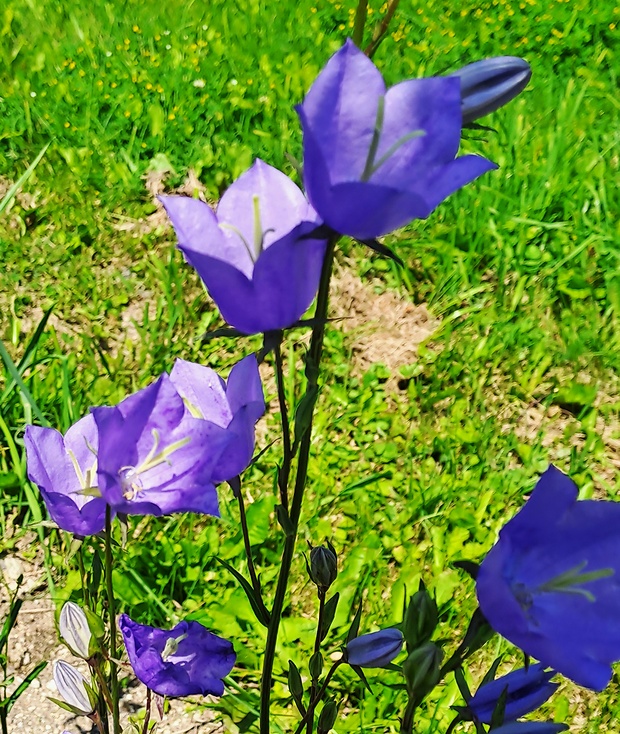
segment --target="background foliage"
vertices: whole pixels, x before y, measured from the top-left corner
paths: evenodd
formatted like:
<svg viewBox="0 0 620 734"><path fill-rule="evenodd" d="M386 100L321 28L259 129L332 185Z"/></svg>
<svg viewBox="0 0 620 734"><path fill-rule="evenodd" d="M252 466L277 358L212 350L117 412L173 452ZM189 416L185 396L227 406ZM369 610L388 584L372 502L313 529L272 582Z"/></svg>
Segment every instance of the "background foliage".
<svg viewBox="0 0 620 734"><path fill-rule="evenodd" d="M328 537L340 552L341 572L334 589L342 594L335 630L343 635L357 602L364 600L366 631L400 619L405 589L413 590L421 576L437 595L446 630L474 604L471 586L451 564L459 558L481 559L500 527L551 459L576 479L584 496L617 497L616 469L620 462L618 365L620 293L620 107L617 97L619 8L593 1L403 0L390 34L374 59L391 84L411 76L441 74L488 55L523 55L533 66L533 81L519 99L485 121L495 131L467 133L462 150L481 152L501 167L455 195L428 219L387 240L408 265L404 271L352 244L343 245L340 260L379 292L391 288L414 303L426 302L442 324L420 349L418 359L393 375L380 363L361 375L350 367L352 344L335 322L328 331L326 376L316 423L315 453L304 536L316 544ZM64 430L93 404L116 402L183 356L225 369L259 342L200 342L199 335L220 322L197 278L174 249L174 236L156 210L152 189L179 187L192 168L211 201L258 156L294 175L285 154L300 155L301 135L294 110L319 70L352 29L353 0L171 2L6 0L0 10L0 196L49 142L50 146L35 173L0 219L0 335L38 407L52 425ZM240 667L222 707L243 730L252 726L257 663L253 649L263 635L235 581L212 559L216 553L241 568L242 540L231 496L222 490L222 521L205 518L142 519L134 524L116 572L119 596L141 622L165 623L188 614L236 641ZM42 518L40 503L26 480L22 440L23 424L37 417L7 371L0 378L0 518L23 529ZM245 481L254 546L267 583L280 556L274 520L273 463L280 450L276 443L252 469ZM567 685L549 713L574 722L574 732L612 731L619 710L616 685L595 701ZM310 646L315 606L300 554L297 577L283 629L278 692L284 702L286 661L299 644ZM349 716L337 731L394 731L401 694L393 687L363 699L360 684L343 673L337 683L353 705L362 700L360 718ZM45 563L59 601L76 592L77 575L66 571L69 538L37 526L49 540ZM458 694L451 683L425 709L431 731L442 731ZM293 364L304 347L301 333L290 339L289 360ZM260 445L267 446L278 422L272 412ZM1 546L8 553L17 536L8 534ZM371 22L386 9L371 2Z"/></svg>

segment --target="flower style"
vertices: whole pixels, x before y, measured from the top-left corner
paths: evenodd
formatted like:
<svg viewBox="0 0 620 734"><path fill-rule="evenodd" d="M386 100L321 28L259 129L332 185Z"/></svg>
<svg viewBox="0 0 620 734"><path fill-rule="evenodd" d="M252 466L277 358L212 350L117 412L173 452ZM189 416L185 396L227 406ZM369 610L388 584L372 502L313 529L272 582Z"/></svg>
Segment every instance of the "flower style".
<svg viewBox="0 0 620 734"><path fill-rule="evenodd" d="M543 664L535 664L526 668L519 669L481 686L468 702L467 707L478 721L490 724L500 696L506 691L504 718L505 722L513 721L537 709L555 692L559 684L550 682L551 678L555 675L555 671L546 671Z"/></svg>
<svg viewBox="0 0 620 734"><path fill-rule="evenodd" d="M176 697L196 694L221 696L224 691L223 678L230 673L236 658L232 643L210 632L202 625L194 621L183 621L170 630L164 630L137 623L124 614L119 617L119 625L131 665L138 679L156 693L163 696Z"/></svg>
<svg viewBox="0 0 620 734"><path fill-rule="evenodd" d="M620 567L620 503L608 501L577 501L577 486L566 476L552 465L541 477L526 505L501 530L498 541L481 564L477 579L477 594L481 609L490 625L499 633L533 657L581 685L596 690L602 690L611 678L611 663L620 659L620 585L617 580Z"/></svg>
<svg viewBox="0 0 620 734"><path fill-rule="evenodd" d="M387 90L380 72L368 58L349 40L328 62L297 109L303 129L304 147L304 183L310 202L327 225L337 232L365 241L388 233L418 218L426 218L448 195L496 166L485 158L469 155L456 158L461 136L461 81L455 77L439 77L404 81Z"/></svg>
<svg viewBox="0 0 620 734"><path fill-rule="evenodd" d="M188 197L169 196L161 198L178 237L179 247L190 264L195 268L226 321L240 332L250 334L288 328L299 319L310 305L317 291L327 241L313 235L321 222L301 191L285 174L257 159L251 168L238 178L224 194L215 212L202 201Z"/></svg>
<svg viewBox="0 0 620 734"><path fill-rule="evenodd" d="M523 58L508 56L502 56L485 59L469 64L451 74L460 78L463 125L468 124L502 107L518 95L527 86L532 74L530 65Z"/></svg>
<svg viewBox="0 0 620 734"><path fill-rule="evenodd" d="M99 454L98 475L101 494L115 511L127 514L150 514L157 515L188 511L219 515L215 484L233 478L246 468L253 456L254 424L265 409L256 359L250 355L231 370L228 386L210 369L180 360L176 363L171 376L164 374L154 383L123 400L118 406L93 408L93 414L99 430Z"/></svg>
<svg viewBox="0 0 620 734"><path fill-rule="evenodd" d="M395 628L388 628L354 638L347 643L345 655L347 661L350 665L371 668L383 667L389 664L401 651L404 639L401 631Z"/></svg>
<svg viewBox="0 0 620 734"><path fill-rule="evenodd" d="M255 424L265 411L265 403L256 355L249 355L232 367L227 383L213 370L207 367L180 359L176 360L170 376L171 381L192 415L211 422L227 431L232 445L221 455L212 472L212 479L216 483L228 480L240 474L250 463L254 450Z"/></svg>
<svg viewBox="0 0 620 734"><path fill-rule="evenodd" d="M55 429L31 425L27 426L24 438L27 457L28 478L37 485L46 504L50 515L59 527L74 534L84 536L98 533L104 528L106 505L97 488L97 457L98 441L97 428L92 415L87 415L69 428L64 437Z"/></svg>

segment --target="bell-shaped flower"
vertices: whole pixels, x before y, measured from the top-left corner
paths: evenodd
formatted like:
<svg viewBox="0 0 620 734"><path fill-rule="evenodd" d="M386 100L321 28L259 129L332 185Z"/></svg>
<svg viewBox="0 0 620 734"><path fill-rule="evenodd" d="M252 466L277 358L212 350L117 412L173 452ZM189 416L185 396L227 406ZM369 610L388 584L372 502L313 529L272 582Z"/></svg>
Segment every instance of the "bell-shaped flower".
<svg viewBox="0 0 620 734"><path fill-rule="evenodd" d="M64 437L56 429L31 425L27 426L24 438L26 450L28 476L39 488L51 517L60 528L81 536L96 534L104 528L105 523L106 505L97 488L97 459L98 441L97 428L92 415L87 415L71 426Z"/></svg>
<svg viewBox="0 0 620 734"><path fill-rule="evenodd" d="M401 652L404 638L401 631L395 628L388 628L354 638L347 643L345 653L346 660L350 665L369 668L377 668L386 666Z"/></svg>
<svg viewBox="0 0 620 734"><path fill-rule="evenodd" d="M138 679L156 693L163 696L176 697L198 694L222 696L224 690L223 678L230 673L236 658L232 643L210 632L200 623L193 621L183 621L169 631L136 623L124 614L119 617L119 627L123 637L129 660Z"/></svg>
<svg viewBox="0 0 620 734"><path fill-rule="evenodd" d="M226 321L240 332L250 334L287 328L294 324L308 308L317 292L327 241L313 234L321 223L301 191L286 175L260 160L256 160L252 167L238 178L224 193L215 212L202 201L188 197L166 196L161 198L176 232L180 248L189 263L195 268Z"/></svg>
<svg viewBox="0 0 620 734"><path fill-rule="evenodd" d="M581 685L596 690L602 690L610 680L612 663L620 658L620 503L608 501L577 500L578 490L574 483L552 465L541 477L526 505L500 531L499 539L481 564L476 581L478 599L482 612L493 629L531 656Z"/></svg>
<svg viewBox="0 0 620 734"><path fill-rule="evenodd" d="M305 188L311 204L328 226L339 233L366 240L386 234L418 218L425 218L450 194L496 166L484 158L470 154L456 158L461 138L461 82L456 76L406 80L387 90L381 74L369 58L349 40L328 62L297 109L303 129Z"/></svg>
<svg viewBox="0 0 620 734"><path fill-rule="evenodd" d="M212 478L216 484L239 475L250 463L254 450L255 424L265 411L265 403L256 355L250 355L233 366L226 383L213 369L180 359L176 360L170 376L171 381L192 415L210 422L227 431L231 445L220 457L213 469Z"/></svg>
<svg viewBox="0 0 620 734"><path fill-rule="evenodd" d="M451 74L460 78L461 88L461 106L464 126L502 107L518 95L527 86L532 74L531 68L527 61L519 57L504 56L484 59L467 65Z"/></svg>
<svg viewBox="0 0 620 734"><path fill-rule="evenodd" d="M494 734L557 734L568 729L567 725L560 723L527 721L510 722L492 730Z"/></svg>
<svg viewBox="0 0 620 734"><path fill-rule="evenodd" d="M149 514L158 515L189 511L219 515L215 484L234 478L248 466L252 456L255 422L265 409L256 359L251 355L233 367L227 386L212 370L178 360L171 376L164 374L154 383L123 400L118 406L94 408L93 413L99 432L98 482L101 494L115 511L127 514Z"/></svg>
<svg viewBox="0 0 620 734"><path fill-rule="evenodd" d="M93 638L85 612L75 603L68 601L62 607L59 619L59 631L62 639L74 654L86 660L90 658L93 652L91 645Z"/></svg>
<svg viewBox="0 0 620 734"><path fill-rule="evenodd" d="M485 723L491 723L494 712L501 697L505 694L504 722L513 721L537 709L555 692L559 684L551 682L551 678L556 674L553 670L547 671L543 664L535 664L528 667L519 669L481 686L468 702L467 707L476 720Z"/></svg>
<svg viewBox="0 0 620 734"><path fill-rule="evenodd" d="M94 712L96 705L97 697L95 692L81 672L69 664L61 660L54 663L53 670L53 678L60 695L66 704L66 708L74 713L89 716Z"/></svg>

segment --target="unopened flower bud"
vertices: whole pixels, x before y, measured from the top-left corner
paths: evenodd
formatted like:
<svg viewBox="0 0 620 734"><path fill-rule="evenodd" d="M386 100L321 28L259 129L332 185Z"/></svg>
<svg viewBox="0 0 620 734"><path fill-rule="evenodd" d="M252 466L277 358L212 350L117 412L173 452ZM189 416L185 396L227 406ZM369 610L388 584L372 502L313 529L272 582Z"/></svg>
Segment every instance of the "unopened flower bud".
<svg viewBox="0 0 620 734"><path fill-rule="evenodd" d="M422 584L419 590L412 596L406 610L403 622L403 631L409 653L431 639L438 622L438 612L436 602Z"/></svg>
<svg viewBox="0 0 620 734"><path fill-rule="evenodd" d="M53 679L60 694L70 709L75 713L89 716L94 712L96 702L89 692L89 686L87 680L76 668L61 660L56 662L53 669Z"/></svg>
<svg viewBox="0 0 620 734"><path fill-rule="evenodd" d="M401 631L395 628L390 628L357 637L348 642L346 648L346 660L350 665L370 668L383 667L389 664L401 651L403 642L403 635Z"/></svg>
<svg viewBox="0 0 620 734"><path fill-rule="evenodd" d="M69 601L64 604L61 611L59 621L59 630L62 638L72 652L77 656L87 660L91 657L92 653L91 648L92 635L85 612L76 604Z"/></svg>
<svg viewBox="0 0 620 734"><path fill-rule="evenodd" d="M462 124L466 125L498 109L509 102L523 90L531 78L531 67L525 60L518 57L504 56L485 59L467 65L452 73L452 76L459 76L461 83Z"/></svg>
<svg viewBox="0 0 620 734"><path fill-rule="evenodd" d="M338 711L338 704L332 700L328 700L324 705L318 720L317 734L327 734L332 729L337 717Z"/></svg>
<svg viewBox="0 0 620 734"><path fill-rule="evenodd" d="M321 590L326 591L336 579L337 575L337 555L332 545L327 540L327 547L321 546L312 548L310 552L310 575L312 580Z"/></svg>
<svg viewBox="0 0 620 734"><path fill-rule="evenodd" d="M428 642L409 654L403 665L403 670L409 695L418 698L433 688L439 682L441 663L443 656L442 650L433 642Z"/></svg>

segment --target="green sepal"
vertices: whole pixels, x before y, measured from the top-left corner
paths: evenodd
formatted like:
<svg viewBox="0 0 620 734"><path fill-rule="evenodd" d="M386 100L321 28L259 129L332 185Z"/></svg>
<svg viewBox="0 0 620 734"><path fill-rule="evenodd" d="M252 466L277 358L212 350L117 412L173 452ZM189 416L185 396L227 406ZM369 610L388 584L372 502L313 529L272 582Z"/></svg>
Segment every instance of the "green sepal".
<svg viewBox="0 0 620 734"><path fill-rule="evenodd" d="M312 680L315 684L319 679L323 670L323 657L320 651L316 651L311 657L309 661L309 669Z"/></svg>
<svg viewBox="0 0 620 734"><path fill-rule="evenodd" d="M317 734L328 734L333 727L338 714L338 704L333 699L329 699L324 705L319 716L317 727Z"/></svg>
<svg viewBox="0 0 620 734"><path fill-rule="evenodd" d="M244 591L255 615L258 621L265 627L269 627L269 613L261 599L257 598L253 588L246 578L226 561L216 556L213 557L235 577L240 584Z"/></svg>
<svg viewBox="0 0 620 734"><path fill-rule="evenodd" d="M288 687L297 707L302 716L305 716L306 712L305 706L303 702L304 689L300 671L292 660L289 660L288 677Z"/></svg>
<svg viewBox="0 0 620 734"><path fill-rule="evenodd" d="M337 591L330 599L326 601L323 611L323 616L319 633L319 638L321 642L324 640L329 632L335 616L340 596Z"/></svg>

